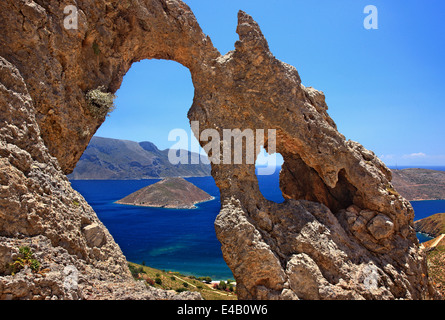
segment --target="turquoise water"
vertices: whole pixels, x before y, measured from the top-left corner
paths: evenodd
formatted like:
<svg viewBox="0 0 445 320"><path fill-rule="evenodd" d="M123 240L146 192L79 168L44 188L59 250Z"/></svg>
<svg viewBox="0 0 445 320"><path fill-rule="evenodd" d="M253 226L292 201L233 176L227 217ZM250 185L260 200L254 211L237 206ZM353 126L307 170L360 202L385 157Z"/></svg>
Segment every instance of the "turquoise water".
<svg viewBox="0 0 445 320"><path fill-rule="evenodd" d="M217 280L233 279L232 273L223 259L220 244L217 240L213 223L220 209L219 191L211 177L187 178L186 179L215 197L215 199L198 205L198 209L167 209L131 206L115 204L115 201L145 186L155 183L160 180L133 180L117 181L113 180L89 181L71 181L73 187L83 195L96 212L99 218L106 226L128 260L139 264L143 262L147 265L158 269L176 271L189 275L202 276L208 276Z"/></svg>
<svg viewBox="0 0 445 320"><path fill-rule="evenodd" d="M141 188L159 181L155 179L151 180L123 180L71 181L73 187L85 197L121 248L128 261L145 264L158 269L176 271L186 274L198 276L209 276L215 280L233 279L232 273L223 259L219 242L215 236L214 221L220 209L220 202L219 191L212 177L197 177L186 179L213 196L215 200L199 204L196 210L154 208L120 205L113 203L117 200ZM277 202L284 201L279 186L278 179L279 175L278 171L272 176L258 176L260 189L264 196L270 200ZM436 200L432 201L411 201L415 212L415 220L440 212L445 212L445 200ZM418 234L419 242L430 240L426 236Z"/></svg>

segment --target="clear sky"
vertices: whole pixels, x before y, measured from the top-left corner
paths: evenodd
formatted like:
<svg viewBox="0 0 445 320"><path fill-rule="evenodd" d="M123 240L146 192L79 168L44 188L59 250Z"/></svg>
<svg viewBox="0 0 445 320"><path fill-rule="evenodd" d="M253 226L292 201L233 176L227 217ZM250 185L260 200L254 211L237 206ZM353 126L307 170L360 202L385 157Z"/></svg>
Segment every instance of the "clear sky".
<svg viewBox="0 0 445 320"><path fill-rule="evenodd" d="M205 0L184 0L194 12L201 27L222 54L234 49L234 42L239 38L236 33L237 13L240 9L251 15L259 24L268 41L272 53L279 59L296 67L305 86L311 86L325 93L330 115L346 138L357 141L376 153L387 165L445 165L445 20L445 0L337 0L302 1L298 0L227 0L223 1ZM189 71L178 63L170 61L147 60L133 64L117 94L116 109L97 132L98 136L139 141L152 141L162 149L171 147L175 142L168 141L168 135L171 129L182 128L190 132L187 112L193 101L193 87ZM369 15L363 12L366 5L374 5L378 10L378 29L365 29L362 21Z"/></svg>

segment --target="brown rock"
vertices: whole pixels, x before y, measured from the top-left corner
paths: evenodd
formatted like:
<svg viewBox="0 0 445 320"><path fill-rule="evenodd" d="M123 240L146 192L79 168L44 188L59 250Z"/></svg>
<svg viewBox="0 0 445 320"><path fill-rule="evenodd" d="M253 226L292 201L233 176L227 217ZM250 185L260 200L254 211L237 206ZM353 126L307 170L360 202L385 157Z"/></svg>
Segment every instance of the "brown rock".
<svg viewBox="0 0 445 320"><path fill-rule="evenodd" d="M190 121L199 121L197 136L205 129L217 129L221 135L223 129L277 129L277 151L285 158L280 177L280 187L287 201L279 205L264 199L259 189L253 164L212 164L212 174L220 190L222 207L215 225L225 259L235 276L240 299L424 299L436 297L427 277L426 263L413 230L413 208L391 188L391 171L372 153L356 142L345 140L328 114L324 94L312 88L303 87L297 69L274 58L257 23L247 13L239 12L235 50L222 56L203 33L188 6L179 0L111 1L79 1L78 30L68 30L63 27L65 3L53 0L41 1L7 0L0 2L0 110L0 184L0 231L2 246L13 252L19 246L36 240L34 252L51 271L43 278L21 274L0 276L0 298L83 299L167 299L198 298L148 289L133 281L121 251L86 201L72 189L64 174L71 172L91 138L105 118L106 112L96 112L87 101L88 92L100 88L104 94L115 94L132 63L144 59L166 59L176 61L190 69L195 89L194 101L188 114ZM361 214L356 218L345 213L351 205L380 214L369 223ZM73 269L63 272L67 266L74 266L79 272L79 286L74 285ZM269 136L263 146L269 150Z"/></svg>
<svg viewBox="0 0 445 320"><path fill-rule="evenodd" d="M377 216L373 218L370 222L367 227L371 234L378 240L385 238L386 238L392 234L394 228L394 224L392 222L387 216L381 215L377 215Z"/></svg>
<svg viewBox="0 0 445 320"><path fill-rule="evenodd" d="M99 247L103 245L106 241L106 237L104 232L102 228L96 223L93 223L83 228L82 230L88 245L91 247Z"/></svg>

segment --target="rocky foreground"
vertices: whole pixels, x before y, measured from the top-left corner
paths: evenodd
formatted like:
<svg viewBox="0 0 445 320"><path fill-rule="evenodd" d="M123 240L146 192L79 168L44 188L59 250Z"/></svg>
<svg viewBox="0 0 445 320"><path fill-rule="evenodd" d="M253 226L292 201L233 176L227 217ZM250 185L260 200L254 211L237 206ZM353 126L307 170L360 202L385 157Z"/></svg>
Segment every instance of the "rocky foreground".
<svg viewBox="0 0 445 320"><path fill-rule="evenodd" d="M286 201L280 205L266 200L260 192L253 163L233 164L213 162L211 174L220 190L222 208L215 222L216 232L224 257L236 280L238 299L431 299L439 298L428 277L425 253L420 249L413 226L414 212L409 202L393 189L391 172L376 155L357 142L347 141L329 115L323 92L304 86L296 69L274 57L258 24L246 13L239 11L236 31L239 37L234 50L222 55L203 32L189 7L180 0L108 1L77 0L78 26L72 30L64 25L66 3L62 1L2 0L0 4L0 207L0 299L161 299L197 298L180 295L167 295L135 284L121 250L86 201L73 189L65 175L71 173L98 127L104 122L111 107L108 103L132 64L143 59L164 59L177 61L190 70L195 90L193 104L188 113L189 120L200 122L194 133L204 148L209 139L199 139L205 129L215 129L221 137L224 129L276 130L276 139L269 134L255 143L270 152L278 151L285 159L279 182ZM220 152L212 152L212 160L222 154L223 144L212 140Z"/></svg>

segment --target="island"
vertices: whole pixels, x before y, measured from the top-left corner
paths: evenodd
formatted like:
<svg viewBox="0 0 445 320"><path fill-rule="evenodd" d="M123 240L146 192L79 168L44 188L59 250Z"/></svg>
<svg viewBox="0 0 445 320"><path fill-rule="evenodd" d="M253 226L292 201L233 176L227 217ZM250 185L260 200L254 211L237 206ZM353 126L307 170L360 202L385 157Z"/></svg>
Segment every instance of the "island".
<svg viewBox="0 0 445 320"><path fill-rule="evenodd" d="M215 198L183 178L173 177L175 178L166 178L154 184L145 187L115 202L118 204L151 207L175 209L194 209L196 204L212 200Z"/></svg>

